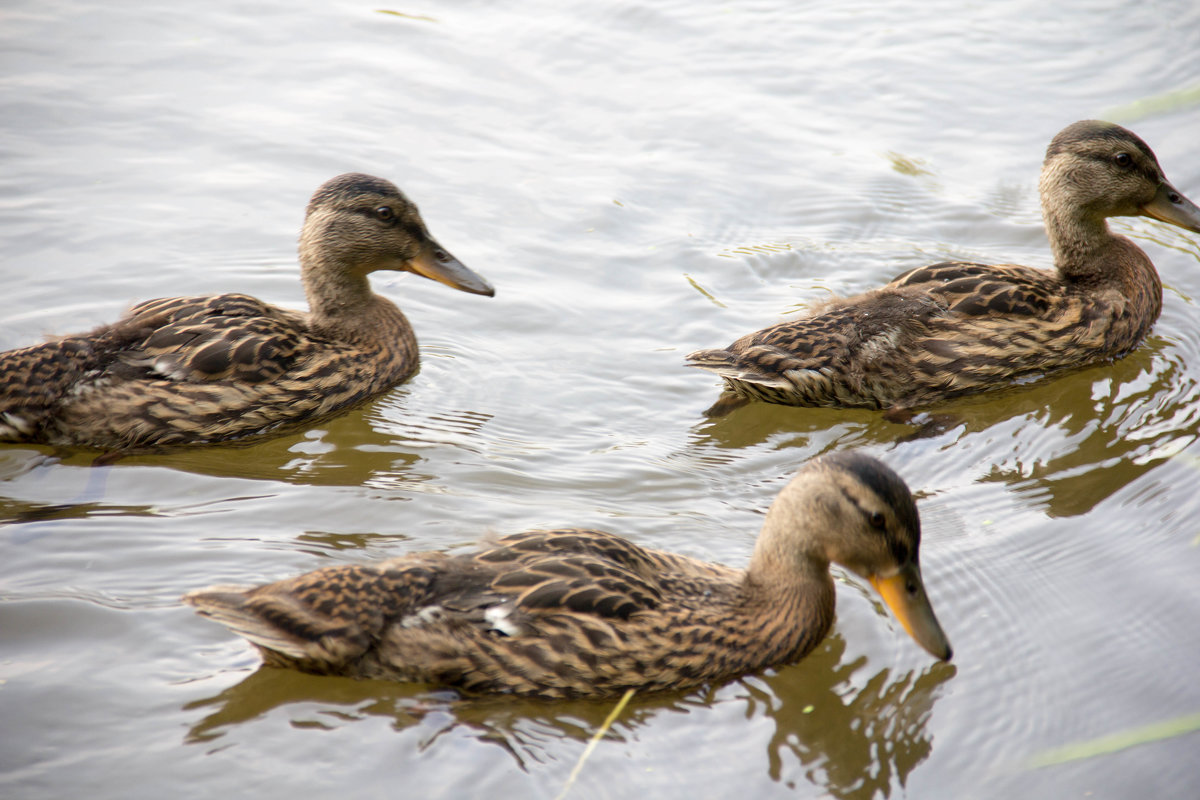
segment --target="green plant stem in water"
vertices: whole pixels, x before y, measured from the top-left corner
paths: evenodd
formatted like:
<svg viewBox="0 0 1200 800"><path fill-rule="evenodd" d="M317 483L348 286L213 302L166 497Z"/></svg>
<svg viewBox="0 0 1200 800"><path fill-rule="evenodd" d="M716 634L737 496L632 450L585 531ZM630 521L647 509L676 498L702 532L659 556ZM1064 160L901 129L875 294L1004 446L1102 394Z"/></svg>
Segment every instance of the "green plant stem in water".
<svg viewBox="0 0 1200 800"><path fill-rule="evenodd" d="M1089 741L1081 742L1046 751L1033 758L1030 764L1032 768L1052 766L1115 752L1143 744L1183 735L1200 730L1200 712L1113 734Z"/></svg>
<svg viewBox="0 0 1200 800"><path fill-rule="evenodd" d="M1104 118L1120 122L1133 122L1153 115L1175 111L1200 104L1200 84L1141 99L1125 105L1109 109L1105 114Z"/></svg>

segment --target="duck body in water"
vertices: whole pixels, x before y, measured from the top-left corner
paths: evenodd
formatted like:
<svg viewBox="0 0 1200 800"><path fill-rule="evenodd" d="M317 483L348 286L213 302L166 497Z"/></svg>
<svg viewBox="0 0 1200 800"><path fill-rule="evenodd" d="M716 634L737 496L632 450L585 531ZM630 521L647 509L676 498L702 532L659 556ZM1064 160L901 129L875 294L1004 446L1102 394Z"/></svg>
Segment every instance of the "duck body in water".
<svg viewBox="0 0 1200 800"><path fill-rule="evenodd" d="M454 258L431 237L414 204L389 181L355 172L331 179L317 190L308 205L299 245L301 276L310 307L307 313L275 307L243 293L157 299L138 304L116 323L82 334L0 354L0 441L83 446L118 452L233 441L277 433L345 411L408 378L419 366L416 338L406 317L392 302L372 292L367 275L376 270L411 271L473 294L493 295L493 287Z"/></svg>
<svg viewBox="0 0 1200 800"><path fill-rule="evenodd" d="M949 398L1008 387L1018 378L1118 358L1140 345L1162 310L1162 284L1151 260L1131 239L1111 233L1105 220L1117 216L1147 216L1200 233L1200 210L1167 181L1152 150L1132 132L1111 123L1083 120L1056 134L1046 153L1039 186L1046 229L1056 268L1051 271L1016 265L945 262L910 270L879 289L827 302L810 313L742 337L725 349L701 350L688 355L686 364L711 371L723 378L726 392L709 413L719 414L751 400L802 406L885 409L900 413Z"/></svg>
<svg viewBox="0 0 1200 800"><path fill-rule="evenodd" d="M919 565L920 524L915 503L904 481L878 460L846 451L821 457L806 464L781 492L769 510L747 569L741 570L647 548L606 532L574 529L529 532L502 537L469 554L415 553L375 564L334 566L262 586L215 586L186 594L183 601L257 645L268 665L324 674L423 682L479 693L505 693L554 698L607 696L624 692L686 689L801 659L826 637L834 620L835 589L829 568L835 562L871 582L913 638L939 659L949 659L952 651L926 596Z"/></svg>

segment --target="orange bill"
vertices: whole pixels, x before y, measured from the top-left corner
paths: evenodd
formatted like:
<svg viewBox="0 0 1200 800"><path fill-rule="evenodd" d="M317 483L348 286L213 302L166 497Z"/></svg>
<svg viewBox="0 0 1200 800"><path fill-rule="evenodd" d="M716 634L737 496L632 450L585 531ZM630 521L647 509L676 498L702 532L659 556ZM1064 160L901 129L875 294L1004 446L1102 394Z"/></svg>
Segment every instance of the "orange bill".
<svg viewBox="0 0 1200 800"><path fill-rule="evenodd" d="M925 591L921 578L919 566L913 561L893 575L888 577L870 576L869 580L909 635L928 652L941 660L949 660L952 655L951 646L936 617Z"/></svg>

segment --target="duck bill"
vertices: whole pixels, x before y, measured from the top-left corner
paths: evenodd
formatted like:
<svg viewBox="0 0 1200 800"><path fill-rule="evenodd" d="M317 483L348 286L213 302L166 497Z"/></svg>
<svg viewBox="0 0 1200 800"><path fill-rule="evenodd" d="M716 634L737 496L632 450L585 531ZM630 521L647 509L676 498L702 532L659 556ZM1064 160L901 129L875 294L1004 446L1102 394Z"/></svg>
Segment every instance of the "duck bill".
<svg viewBox="0 0 1200 800"><path fill-rule="evenodd" d="M1141 208L1140 214L1196 232L1200 232L1200 208L1168 183L1164 181L1159 187L1155 197Z"/></svg>
<svg viewBox="0 0 1200 800"><path fill-rule="evenodd" d="M936 617L925 591L918 566L915 562L907 565L895 574L887 577L872 576L868 579L910 636L927 651L941 660L949 660L952 655L951 646Z"/></svg>
<svg viewBox="0 0 1200 800"><path fill-rule="evenodd" d="M418 255L406 263L409 270L424 277L437 281L462 291L488 296L494 296L494 289L487 281L464 265L434 241L430 240Z"/></svg>

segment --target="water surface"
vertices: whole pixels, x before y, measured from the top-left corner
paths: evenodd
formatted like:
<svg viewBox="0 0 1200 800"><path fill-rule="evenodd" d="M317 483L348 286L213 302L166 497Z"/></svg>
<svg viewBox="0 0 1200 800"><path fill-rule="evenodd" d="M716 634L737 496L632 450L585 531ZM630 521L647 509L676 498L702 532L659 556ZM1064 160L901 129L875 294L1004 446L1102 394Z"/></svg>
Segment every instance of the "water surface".
<svg viewBox="0 0 1200 800"><path fill-rule="evenodd" d="M1189 2L943 3L461 3L379 7L353 3L178 3L149 12L142 4L11 0L0 13L0 246L4 255L0 348L109 322L136 299L235 290L299 308L294 242L309 193L331 175L356 169L393 179L413 197L438 240L497 286L496 299L468 296L413 276L378 276L373 284L405 309L421 339L421 373L377 401L315 429L255 446L137 457L97 470L88 454L0 448L0 789L6 797L556 796L611 704L457 700L429 687L340 680L262 669L249 646L177 603L181 592L214 582L254 582L541 526L596 525L649 545L744 565L768 503L799 464L830 449L860 449L888 460L918 492L925 525L924 576L957 657L939 665L913 644L861 582L840 576L836 630L804 663L688 694L636 698L589 759L570 797L1181 797L1200 780L1194 734L1039 770L1029 762L1049 749L1200 711L1198 470L1200 238L1142 219L1115 223L1151 254L1166 284L1164 312L1147 344L1126 359L948 408L956 422L927 439L868 412L749 406L717 421L700 415L719 390L713 378L680 366L687 351L722 344L830 295L867 289L911 267L948 257L1049 266L1035 188L1048 138L1075 119L1103 117L1129 124L1150 143L1176 186L1200 197L1199 6Z"/></svg>

